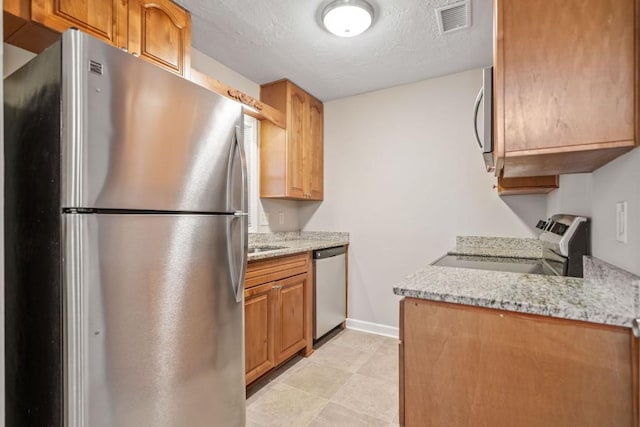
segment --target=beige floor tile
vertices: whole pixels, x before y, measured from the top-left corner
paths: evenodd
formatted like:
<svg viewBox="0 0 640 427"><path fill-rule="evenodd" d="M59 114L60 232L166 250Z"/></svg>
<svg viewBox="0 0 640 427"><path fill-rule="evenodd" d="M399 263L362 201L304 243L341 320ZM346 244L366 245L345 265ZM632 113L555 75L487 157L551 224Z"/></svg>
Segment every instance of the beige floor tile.
<svg viewBox="0 0 640 427"><path fill-rule="evenodd" d="M252 414L250 410L247 410L245 427L263 427L263 424L260 424L257 419L259 418L259 417Z"/></svg>
<svg viewBox="0 0 640 427"><path fill-rule="evenodd" d="M310 360L306 365L299 369L294 373L279 381L296 388L327 399L331 398L353 373L327 365L317 364Z"/></svg>
<svg viewBox="0 0 640 427"><path fill-rule="evenodd" d="M375 352L381 346L383 342L387 341L387 337L385 337L378 335L345 329L332 340L332 343L360 350L366 352Z"/></svg>
<svg viewBox="0 0 640 427"><path fill-rule="evenodd" d="M259 382L247 399L247 426L254 427L287 426L350 426L398 426L398 340L345 329L323 341L309 358L297 357Z"/></svg>
<svg viewBox="0 0 640 427"><path fill-rule="evenodd" d="M369 358L357 372L362 375L383 380L397 387L399 380L399 358L397 350L394 352L387 349L381 349L372 354Z"/></svg>
<svg viewBox="0 0 640 427"><path fill-rule="evenodd" d="M387 337L383 337L383 340L380 346L377 351L379 352L386 353L392 353L397 355L398 354L399 344L399 340L394 338Z"/></svg>
<svg viewBox="0 0 640 427"><path fill-rule="evenodd" d="M347 347L332 342L326 344L321 348L315 351L309 358L311 362L324 365L330 366L350 372L354 373L368 360L370 353L362 351L358 349Z"/></svg>
<svg viewBox="0 0 640 427"><path fill-rule="evenodd" d="M333 402L329 402L315 419L311 422L310 427L387 427L389 422L375 418L365 414L360 413L340 405Z"/></svg>
<svg viewBox="0 0 640 427"><path fill-rule="evenodd" d="M280 367L261 378L252 384L247 390L247 406L251 405L257 398L267 392L270 386L272 386L275 381L280 381L296 373L297 371L308 363L308 359L300 356L296 356Z"/></svg>
<svg viewBox="0 0 640 427"><path fill-rule="evenodd" d="M266 427L279 426L307 426L320 412L328 402L328 400L294 388L280 382L275 381L269 390L252 403L247 410L247 421L257 425Z"/></svg>
<svg viewBox="0 0 640 427"><path fill-rule="evenodd" d="M276 371L269 375L272 381L282 381L288 377L293 375L309 363L310 359L309 357L306 358L298 355L284 364L284 365L277 369Z"/></svg>
<svg viewBox="0 0 640 427"><path fill-rule="evenodd" d="M345 383L334 395L331 399L332 402L338 403L350 409L390 422L397 416L398 410L398 390L396 386L386 381L362 375L356 373L348 379Z"/></svg>

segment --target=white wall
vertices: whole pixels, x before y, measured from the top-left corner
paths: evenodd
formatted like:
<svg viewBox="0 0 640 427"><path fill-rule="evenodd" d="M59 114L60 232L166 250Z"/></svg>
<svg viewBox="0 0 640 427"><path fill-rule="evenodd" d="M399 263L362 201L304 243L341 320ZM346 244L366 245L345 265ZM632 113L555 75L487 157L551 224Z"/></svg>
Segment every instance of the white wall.
<svg viewBox="0 0 640 427"><path fill-rule="evenodd" d="M548 214L559 213L576 213L590 216L592 220L592 249L593 255L610 263L636 274L640 275L640 149L635 149L590 174L581 174L560 176L560 189L549 195ZM628 201L628 240L626 244L616 241L616 202Z"/></svg>
<svg viewBox="0 0 640 427"><path fill-rule="evenodd" d="M229 68L212 58L192 47L191 54L191 67L216 79L257 99L260 97L260 85Z"/></svg>
<svg viewBox="0 0 640 427"><path fill-rule="evenodd" d="M560 188L549 194L548 199L547 210L548 216L564 213L591 217L592 213L592 174L573 174L569 175L560 175Z"/></svg>
<svg viewBox="0 0 640 427"><path fill-rule="evenodd" d="M17 47L3 42L4 53L3 60L3 79L9 75L19 68L35 56L35 54L26 50Z"/></svg>
<svg viewBox="0 0 640 427"><path fill-rule="evenodd" d="M398 326L398 298L393 295L392 287L405 277L454 247L456 235L533 236L535 222L546 215L546 196L515 196L500 198L492 187L496 180L485 171L482 157L472 136L471 117L474 100L482 83L481 70L475 70L333 101L325 104L325 199L323 203L301 204L300 225L306 230L350 231L349 276L349 318L394 326Z"/></svg>

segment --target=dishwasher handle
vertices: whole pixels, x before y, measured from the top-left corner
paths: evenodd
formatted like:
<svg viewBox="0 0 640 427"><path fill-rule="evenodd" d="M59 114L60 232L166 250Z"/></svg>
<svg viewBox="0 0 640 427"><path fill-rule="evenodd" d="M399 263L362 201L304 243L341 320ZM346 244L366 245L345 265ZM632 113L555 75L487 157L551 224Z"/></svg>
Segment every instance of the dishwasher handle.
<svg viewBox="0 0 640 427"><path fill-rule="evenodd" d="M346 253L345 246L340 246L336 247L329 248L313 251L313 258L314 260L327 258L340 255Z"/></svg>

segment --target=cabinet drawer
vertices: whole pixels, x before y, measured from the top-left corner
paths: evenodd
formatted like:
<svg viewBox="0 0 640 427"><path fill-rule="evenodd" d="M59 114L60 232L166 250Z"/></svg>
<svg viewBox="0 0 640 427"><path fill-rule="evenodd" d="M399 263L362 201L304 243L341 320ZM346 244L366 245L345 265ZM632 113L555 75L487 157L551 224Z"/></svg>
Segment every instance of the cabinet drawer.
<svg viewBox="0 0 640 427"><path fill-rule="evenodd" d="M249 288L268 282L279 280L299 274L307 273L309 266L309 255L307 251L304 253L290 256L254 261L248 264L244 287Z"/></svg>

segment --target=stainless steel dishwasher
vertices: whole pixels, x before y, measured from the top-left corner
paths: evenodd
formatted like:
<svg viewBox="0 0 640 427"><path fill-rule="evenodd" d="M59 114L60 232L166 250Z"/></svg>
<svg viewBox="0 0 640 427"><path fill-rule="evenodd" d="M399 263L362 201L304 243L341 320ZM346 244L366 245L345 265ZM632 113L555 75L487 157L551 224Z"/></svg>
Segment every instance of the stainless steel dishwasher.
<svg viewBox="0 0 640 427"><path fill-rule="evenodd" d="M346 266L345 247L342 246L319 250L313 252L314 276L315 280L314 293L314 339L321 337L332 329L344 322L346 313Z"/></svg>

